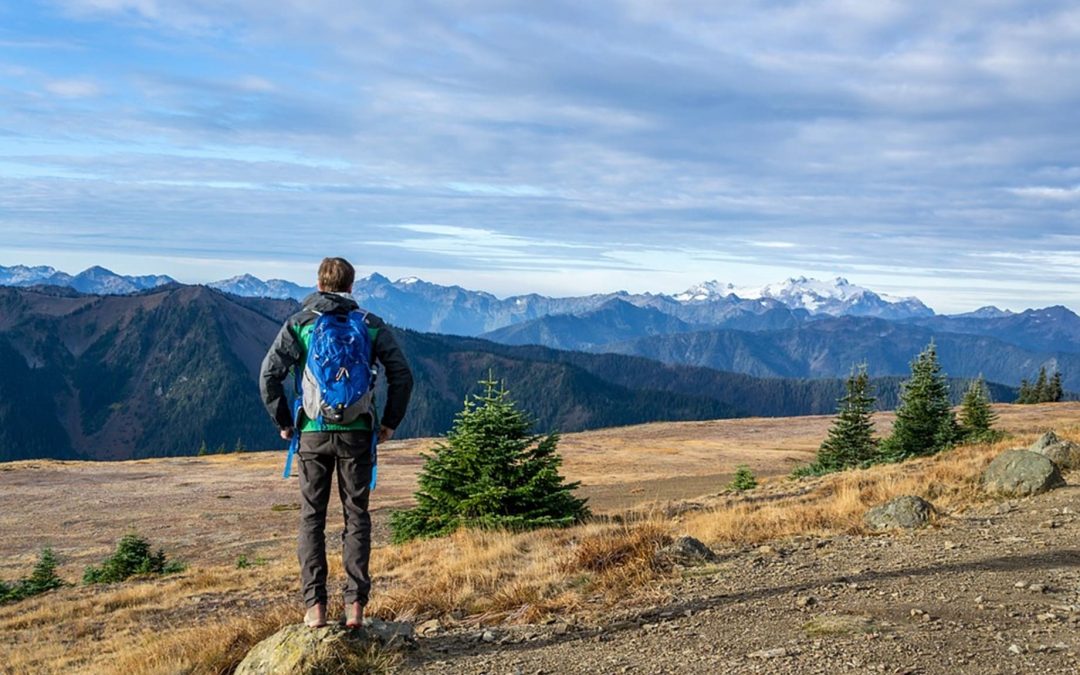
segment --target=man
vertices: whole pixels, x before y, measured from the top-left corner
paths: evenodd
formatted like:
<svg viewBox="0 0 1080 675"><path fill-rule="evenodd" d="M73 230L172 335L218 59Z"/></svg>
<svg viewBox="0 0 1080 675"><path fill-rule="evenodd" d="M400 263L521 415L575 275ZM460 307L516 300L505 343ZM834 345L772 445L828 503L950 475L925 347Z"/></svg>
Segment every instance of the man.
<svg viewBox="0 0 1080 675"><path fill-rule="evenodd" d="M355 268L343 258L324 258L318 270L317 291L303 300L302 309L285 322L261 365L260 384L261 396L283 439L290 440L299 432L298 450L301 499L300 527L298 549L306 625L314 628L327 625L327 567L324 532L332 475L337 472L338 491L344 510L343 563L347 578L344 594L346 627L359 627L371 588L369 569L371 526L368 504L374 469L375 451L372 435L377 428L377 442L389 441L404 416L413 385L411 370L392 332L379 317L361 311L351 294L355 278ZM388 383L387 399L380 425L373 401L359 404L368 410L350 421L344 416L340 425L325 420L322 415L310 417L310 400L295 414L290 410L284 383L291 369L295 369L302 379L316 326L324 315L351 317L357 330L365 326L373 353L366 363L381 363Z"/></svg>

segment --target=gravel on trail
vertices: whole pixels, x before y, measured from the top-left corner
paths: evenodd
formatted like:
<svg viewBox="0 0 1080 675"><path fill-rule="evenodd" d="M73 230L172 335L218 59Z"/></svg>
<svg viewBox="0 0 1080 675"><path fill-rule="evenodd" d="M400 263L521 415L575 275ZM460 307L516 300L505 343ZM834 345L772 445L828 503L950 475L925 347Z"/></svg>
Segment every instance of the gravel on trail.
<svg viewBox="0 0 1080 675"><path fill-rule="evenodd" d="M869 536L803 537L719 552L718 563L688 568L659 584L668 601L654 606L619 607L589 615L563 617L545 625L442 628L434 621L420 627L419 647L406 654L399 672L428 673L559 675L566 673L795 673L989 674L1080 674L1080 489L1072 485L1026 500L984 503L960 515L940 517L931 528Z"/></svg>

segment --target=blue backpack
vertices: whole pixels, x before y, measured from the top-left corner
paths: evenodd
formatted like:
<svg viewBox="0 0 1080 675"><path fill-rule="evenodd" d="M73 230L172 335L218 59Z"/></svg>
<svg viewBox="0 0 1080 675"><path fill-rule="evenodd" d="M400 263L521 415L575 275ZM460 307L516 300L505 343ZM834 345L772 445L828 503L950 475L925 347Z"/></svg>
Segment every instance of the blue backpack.
<svg viewBox="0 0 1080 675"><path fill-rule="evenodd" d="M354 422L362 415L371 413L377 372L373 359L373 346L366 322L367 313L353 312L320 314L313 327L303 370L297 373L297 396L294 402L294 435L291 441L284 474L287 479L291 474L292 459L299 446L300 412L322 429L326 424L343 425ZM375 459L377 431L372 428L372 459L374 465ZM373 468L372 489L375 483L375 472Z"/></svg>

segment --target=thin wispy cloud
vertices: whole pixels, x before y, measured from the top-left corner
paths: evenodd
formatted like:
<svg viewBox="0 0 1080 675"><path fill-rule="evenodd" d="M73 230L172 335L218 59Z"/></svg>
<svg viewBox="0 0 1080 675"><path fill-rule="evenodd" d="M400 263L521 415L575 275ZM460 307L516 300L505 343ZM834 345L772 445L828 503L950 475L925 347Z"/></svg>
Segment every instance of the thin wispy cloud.
<svg viewBox="0 0 1080 675"><path fill-rule="evenodd" d="M49 81L44 84L44 89L50 93L63 98L85 98L99 96L102 92L102 88L95 82L88 80L57 80Z"/></svg>
<svg viewBox="0 0 1080 675"><path fill-rule="evenodd" d="M343 0L267 3L251 0L59 0L0 8L0 202L6 265L68 246L94 264L137 250L152 256L212 257L298 265L297 278L338 239L371 270L390 270L502 292L565 292L570 268L579 293L618 289L676 291L711 277L749 286L799 274L842 275L899 295L920 294L942 311L989 303L1080 304L1065 265L1037 266L1061 248L1061 237L1079 231L1080 138L1073 131L1080 98L1080 10L1072 3L795 2L657 3L628 0L483 3L359 3ZM78 44L79 51L34 48L34 44ZM1043 291L1008 293L1001 283ZM995 254L1011 250L1035 257L1012 259ZM520 276L489 273L528 266ZM408 230L416 222L447 230Z"/></svg>

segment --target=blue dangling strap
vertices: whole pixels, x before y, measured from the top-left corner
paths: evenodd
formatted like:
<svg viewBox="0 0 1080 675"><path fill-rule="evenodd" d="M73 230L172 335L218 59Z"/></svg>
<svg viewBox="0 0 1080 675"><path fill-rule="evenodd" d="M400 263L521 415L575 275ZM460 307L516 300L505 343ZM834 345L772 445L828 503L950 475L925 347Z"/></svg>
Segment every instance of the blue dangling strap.
<svg viewBox="0 0 1080 675"><path fill-rule="evenodd" d="M372 470L371 481L369 487L369 491L374 491L377 483L378 464L377 463L377 446L378 432L373 428L371 432L372 442L371 441L372 464ZM374 413L371 417L374 423ZM373 427L375 426L373 422Z"/></svg>
<svg viewBox="0 0 1080 675"><path fill-rule="evenodd" d="M292 475L293 458L299 449L300 433L300 416L303 409L301 379L301 374L298 369L295 373L295 383L296 395L293 404L293 434L289 446L282 478L287 479Z"/></svg>

